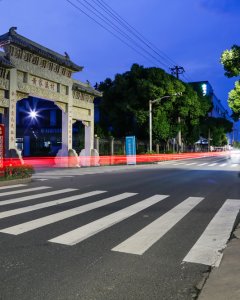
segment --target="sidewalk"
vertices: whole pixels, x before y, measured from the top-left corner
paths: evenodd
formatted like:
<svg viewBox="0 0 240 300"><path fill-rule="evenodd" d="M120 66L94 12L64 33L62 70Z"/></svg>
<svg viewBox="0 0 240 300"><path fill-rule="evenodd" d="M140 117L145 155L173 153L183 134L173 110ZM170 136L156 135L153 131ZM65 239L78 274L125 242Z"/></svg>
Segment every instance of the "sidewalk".
<svg viewBox="0 0 240 300"><path fill-rule="evenodd" d="M223 253L223 257L221 263L219 267L212 270L197 300L240 300L240 225L239 223L234 233L235 238L231 239Z"/></svg>

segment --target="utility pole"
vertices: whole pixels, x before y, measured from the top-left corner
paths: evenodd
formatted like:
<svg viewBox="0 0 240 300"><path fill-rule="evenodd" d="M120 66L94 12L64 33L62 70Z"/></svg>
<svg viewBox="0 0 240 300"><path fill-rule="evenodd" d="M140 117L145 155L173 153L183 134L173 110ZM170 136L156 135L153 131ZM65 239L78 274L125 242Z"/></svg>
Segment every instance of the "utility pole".
<svg viewBox="0 0 240 300"><path fill-rule="evenodd" d="M183 67L179 66L175 66L172 68L170 68L172 75L176 75L176 78L179 79L179 75L184 73L185 71ZM178 147L178 152L180 152L180 149L182 145L181 136L181 129L179 129L177 137ZM179 126L181 122L181 119L179 115L178 117L178 122Z"/></svg>
<svg viewBox="0 0 240 300"><path fill-rule="evenodd" d="M171 68L170 69L172 73L172 75L176 75L176 78L179 79L179 75L184 73L185 71L183 67L179 66L173 66L175 67Z"/></svg>

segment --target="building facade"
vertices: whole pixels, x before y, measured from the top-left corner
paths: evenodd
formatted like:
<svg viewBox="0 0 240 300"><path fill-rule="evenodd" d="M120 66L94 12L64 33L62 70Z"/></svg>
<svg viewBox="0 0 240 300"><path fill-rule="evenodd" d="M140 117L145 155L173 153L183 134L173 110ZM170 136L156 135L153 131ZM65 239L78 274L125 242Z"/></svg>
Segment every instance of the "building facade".
<svg viewBox="0 0 240 300"><path fill-rule="evenodd" d="M232 132L227 134L227 138L228 142L231 146L235 141L240 141L240 134L237 133L240 132L240 122L234 122L230 115L229 114L228 110L222 105L221 101L217 98L211 85L208 81L201 81L199 82L192 82L191 85L198 91L200 90L203 96L209 96L211 100L212 106L212 108L208 115L210 116L208 117L220 118L224 118L229 121L233 123L233 130Z"/></svg>

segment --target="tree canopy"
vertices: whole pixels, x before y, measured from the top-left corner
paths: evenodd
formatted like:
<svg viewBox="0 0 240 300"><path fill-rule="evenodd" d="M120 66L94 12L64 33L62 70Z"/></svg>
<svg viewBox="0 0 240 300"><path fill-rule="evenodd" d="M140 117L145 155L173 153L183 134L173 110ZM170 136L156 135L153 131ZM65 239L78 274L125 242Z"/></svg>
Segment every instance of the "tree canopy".
<svg viewBox="0 0 240 300"><path fill-rule="evenodd" d="M101 117L100 124L103 129L110 134L116 137L123 137L126 135L134 135L142 139L147 139L149 134L148 128L149 112L149 100L154 100L170 94L170 98L165 98L158 102L153 104L153 139L158 142L165 142L170 138L175 137L181 126L183 138L189 142L195 139L195 132L193 137L194 127L198 126L200 118L205 116L211 105L209 99L195 92L191 86L177 79L173 76L168 74L163 70L159 68L145 68L137 64L133 64L130 70L122 74L117 74L113 80L108 78L103 82L98 85L99 90L103 92L103 97L100 105ZM181 117L181 124L178 123L178 117Z"/></svg>
<svg viewBox="0 0 240 300"><path fill-rule="evenodd" d="M240 75L240 46L235 45L234 44L230 50L226 50L222 53L221 58L221 62L223 66L225 71L225 75L228 77L235 77ZM240 82L236 80L235 87L229 94L228 101L229 106L232 110L234 114L233 115L233 116L235 120L239 119L240 115Z"/></svg>
<svg viewBox="0 0 240 300"><path fill-rule="evenodd" d="M225 50L222 54L220 59L225 71L225 75L228 77L234 77L239 75L240 73L240 46L234 45L233 45L230 50Z"/></svg>

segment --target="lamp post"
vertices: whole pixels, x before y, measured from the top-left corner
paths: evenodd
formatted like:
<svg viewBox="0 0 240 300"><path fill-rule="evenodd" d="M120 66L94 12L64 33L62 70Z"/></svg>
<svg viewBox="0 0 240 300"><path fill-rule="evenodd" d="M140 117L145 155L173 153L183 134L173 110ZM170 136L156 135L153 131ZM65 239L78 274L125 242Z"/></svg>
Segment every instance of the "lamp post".
<svg viewBox="0 0 240 300"><path fill-rule="evenodd" d="M152 104L157 103L155 102L160 102L161 100L165 98L169 98L172 96L168 95L165 95L167 96L164 96L160 98L158 98L154 100L149 100L149 151L152 152Z"/></svg>

